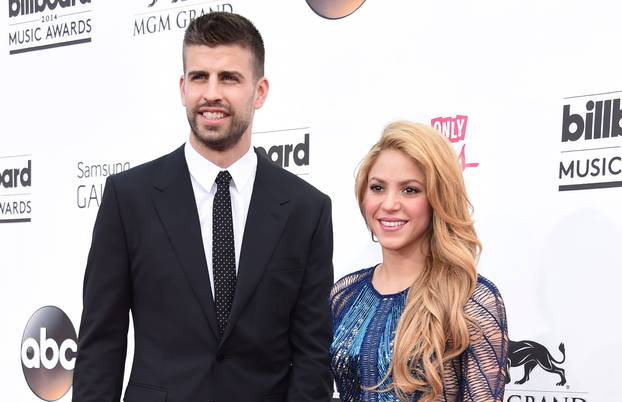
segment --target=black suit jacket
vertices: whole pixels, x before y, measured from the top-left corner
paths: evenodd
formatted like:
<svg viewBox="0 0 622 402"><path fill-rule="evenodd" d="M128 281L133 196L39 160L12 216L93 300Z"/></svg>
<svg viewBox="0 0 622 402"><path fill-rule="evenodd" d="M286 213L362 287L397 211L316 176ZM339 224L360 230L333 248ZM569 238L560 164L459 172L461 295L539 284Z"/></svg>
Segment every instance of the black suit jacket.
<svg viewBox="0 0 622 402"><path fill-rule="evenodd" d="M296 176L279 168L260 155L242 244L235 295L228 326L221 340L217 334L217 323L196 205L182 146L172 153L108 179L96 221L84 279L83 309L74 379L73 402L119 402L122 385L130 309L134 325L135 349L130 380L124 396L126 402L192 402L329 401L332 392L328 352L331 335L328 295L333 282L332 263L332 231L330 199Z"/></svg>

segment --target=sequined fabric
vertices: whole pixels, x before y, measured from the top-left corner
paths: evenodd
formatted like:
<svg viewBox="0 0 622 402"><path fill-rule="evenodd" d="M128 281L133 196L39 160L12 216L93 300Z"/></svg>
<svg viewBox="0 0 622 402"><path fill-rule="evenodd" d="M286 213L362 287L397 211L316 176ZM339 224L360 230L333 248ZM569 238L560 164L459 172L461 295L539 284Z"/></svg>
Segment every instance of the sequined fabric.
<svg viewBox="0 0 622 402"><path fill-rule="evenodd" d="M391 360L393 343L396 328L407 298L407 291L389 295L380 295L371 284L374 267L349 274L334 285L331 296L334 337L331 347L331 366L339 394L342 402L395 402L399 400L394 392L385 390L391 382L390 376L384 381ZM471 332L470 345L460 357L447 363L444 368L444 393L438 401L444 402L463 401L483 402L503 400L503 395L508 348L507 325L504 305L496 286L479 275L476 290L465 306L466 313L474 318L480 329ZM377 391L365 389L381 383ZM420 393L411 396L413 402L419 400Z"/></svg>

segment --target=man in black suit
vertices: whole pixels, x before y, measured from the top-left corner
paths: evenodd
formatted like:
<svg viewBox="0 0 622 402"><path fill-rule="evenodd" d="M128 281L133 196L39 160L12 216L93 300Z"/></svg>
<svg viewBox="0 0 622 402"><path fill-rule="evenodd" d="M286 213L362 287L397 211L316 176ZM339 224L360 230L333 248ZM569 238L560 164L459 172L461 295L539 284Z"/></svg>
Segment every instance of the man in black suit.
<svg viewBox="0 0 622 402"><path fill-rule="evenodd" d="M180 80L181 97L192 129L188 142L168 155L109 178L97 217L84 280L83 309L74 379L73 402L119 402L123 378L130 309L134 323L135 345L133 365L124 397L125 402L192 402L329 401L332 390L328 353L331 336L328 296L333 281L331 208L329 198L302 180L271 163L251 148L251 126L255 109L262 107L268 92L268 82L263 74L264 50L260 34L248 20L232 13L211 13L192 21L184 36L184 74Z"/></svg>

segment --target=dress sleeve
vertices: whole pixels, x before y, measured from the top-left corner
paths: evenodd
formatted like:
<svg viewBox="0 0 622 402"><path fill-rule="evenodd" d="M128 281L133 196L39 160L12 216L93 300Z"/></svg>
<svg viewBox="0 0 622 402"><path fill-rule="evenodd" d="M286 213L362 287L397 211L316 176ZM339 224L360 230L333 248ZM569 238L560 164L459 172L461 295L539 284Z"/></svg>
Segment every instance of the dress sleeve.
<svg viewBox="0 0 622 402"><path fill-rule="evenodd" d="M508 334L505 308L503 300L499 292L493 283L480 276L475 293L466 305L465 310L474 322L471 330L470 343L462 358L462 401L490 402L503 401L508 353Z"/></svg>

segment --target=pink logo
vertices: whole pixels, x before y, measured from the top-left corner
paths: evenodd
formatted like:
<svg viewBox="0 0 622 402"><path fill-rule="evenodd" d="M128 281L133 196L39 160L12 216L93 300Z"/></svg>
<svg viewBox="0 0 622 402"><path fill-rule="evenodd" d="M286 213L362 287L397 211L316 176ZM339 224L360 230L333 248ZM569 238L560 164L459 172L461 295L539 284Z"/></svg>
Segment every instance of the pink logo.
<svg viewBox="0 0 622 402"><path fill-rule="evenodd" d="M439 117L431 119L431 126L441 133L453 144L458 144L462 143L461 149L458 156L463 171L467 168L476 168L480 163L470 162L466 162L465 149L466 143L465 139L468 120L468 116L464 115L456 115L456 117Z"/></svg>

